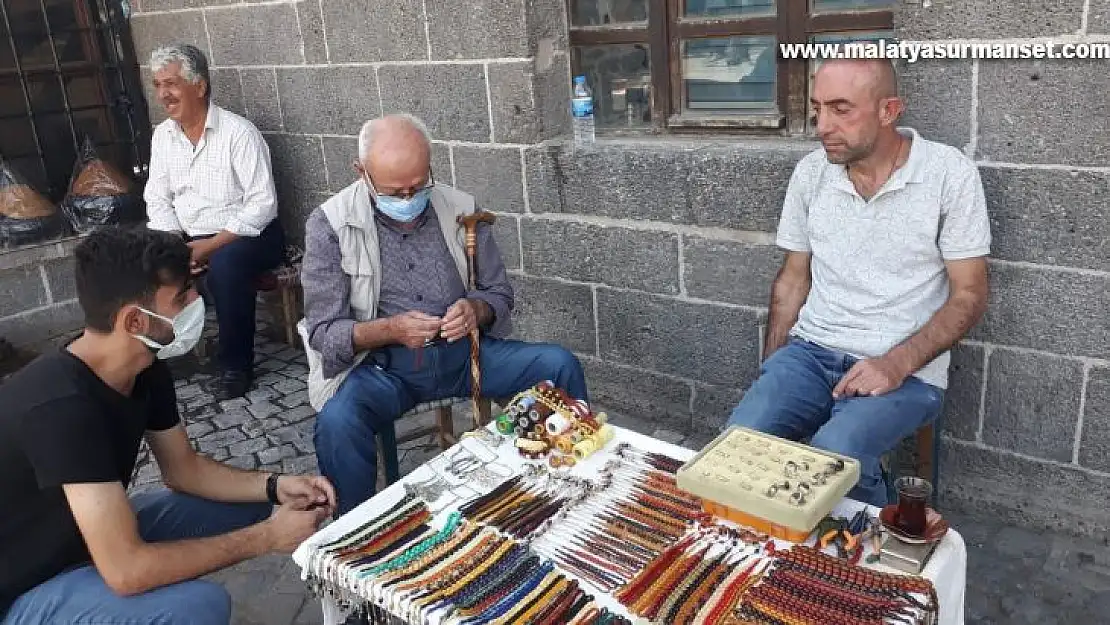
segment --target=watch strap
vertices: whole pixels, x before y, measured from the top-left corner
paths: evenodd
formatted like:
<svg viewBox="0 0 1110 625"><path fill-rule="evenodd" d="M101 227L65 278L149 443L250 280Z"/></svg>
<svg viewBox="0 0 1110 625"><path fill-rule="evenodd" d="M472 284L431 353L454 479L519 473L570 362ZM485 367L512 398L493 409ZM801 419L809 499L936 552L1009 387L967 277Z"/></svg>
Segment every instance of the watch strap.
<svg viewBox="0 0 1110 625"><path fill-rule="evenodd" d="M266 495L269 502L274 505L280 505L280 502L278 498L277 487L277 482L281 474L275 472L270 474L266 482Z"/></svg>

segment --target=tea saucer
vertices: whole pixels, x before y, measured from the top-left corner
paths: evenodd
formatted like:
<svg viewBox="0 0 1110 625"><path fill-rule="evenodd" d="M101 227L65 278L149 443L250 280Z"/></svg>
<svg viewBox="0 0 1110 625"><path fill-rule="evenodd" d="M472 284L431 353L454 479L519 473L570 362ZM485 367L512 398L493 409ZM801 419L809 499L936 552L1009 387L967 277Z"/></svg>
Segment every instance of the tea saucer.
<svg viewBox="0 0 1110 625"><path fill-rule="evenodd" d="M926 508L926 530L924 535L910 535L897 525L897 504L891 504L883 508L879 516L884 528L896 538L910 544L928 544L940 541L946 534L949 528L947 521L942 518L940 514L931 508Z"/></svg>

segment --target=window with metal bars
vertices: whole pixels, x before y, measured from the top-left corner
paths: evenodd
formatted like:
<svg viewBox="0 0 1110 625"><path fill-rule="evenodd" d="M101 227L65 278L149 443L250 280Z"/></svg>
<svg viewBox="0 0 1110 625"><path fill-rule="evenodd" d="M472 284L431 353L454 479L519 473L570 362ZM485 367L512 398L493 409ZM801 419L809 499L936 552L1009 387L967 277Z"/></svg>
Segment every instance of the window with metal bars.
<svg viewBox="0 0 1110 625"><path fill-rule="evenodd" d="M808 132L809 95L815 64L810 60L781 58L778 48L779 43L831 43L893 37L893 0L568 0L573 74L585 75L594 94L596 126L598 134L627 134L712 131L755 131L800 134Z"/></svg>
<svg viewBox="0 0 1110 625"><path fill-rule="evenodd" d="M35 188L56 203L64 196L79 149L87 137L95 143L99 155L124 172L140 171L149 156L149 122L142 101L138 69L127 23L129 12L127 0L0 0L0 115L0 156Z"/></svg>

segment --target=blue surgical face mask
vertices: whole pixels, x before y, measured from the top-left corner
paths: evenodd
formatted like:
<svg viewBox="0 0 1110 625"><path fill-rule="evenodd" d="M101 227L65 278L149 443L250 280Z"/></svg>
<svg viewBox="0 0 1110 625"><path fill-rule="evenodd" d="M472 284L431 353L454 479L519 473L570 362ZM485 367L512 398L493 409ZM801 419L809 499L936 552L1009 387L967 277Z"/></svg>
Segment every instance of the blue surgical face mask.
<svg viewBox="0 0 1110 625"><path fill-rule="evenodd" d="M377 194L368 178L364 174L364 178L378 209L384 214L394 220L404 223L411 222L424 212L429 200L431 192L431 188L425 188L415 193L412 197L407 199Z"/></svg>

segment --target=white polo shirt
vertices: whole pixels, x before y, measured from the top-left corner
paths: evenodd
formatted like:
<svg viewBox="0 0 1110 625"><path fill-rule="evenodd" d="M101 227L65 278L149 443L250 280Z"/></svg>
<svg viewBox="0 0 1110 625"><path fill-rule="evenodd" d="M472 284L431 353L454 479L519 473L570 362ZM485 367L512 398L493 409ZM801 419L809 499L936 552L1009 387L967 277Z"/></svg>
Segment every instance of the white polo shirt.
<svg viewBox="0 0 1110 625"><path fill-rule="evenodd" d="M986 256L990 249L990 227L980 175L973 161L953 147L924 139L913 128L899 128L900 133L913 139L908 160L868 202L858 194L843 165L829 164L823 149L816 150L799 161L790 180L777 234L777 245L787 250L811 253L811 290L790 333L823 346L861 358L879 357L921 329L948 298L949 284L944 261ZM940 388L946 388L950 355L946 351L913 375Z"/></svg>
<svg viewBox="0 0 1110 625"><path fill-rule="evenodd" d="M191 236L209 235L225 230L241 236L258 236L278 215L269 148L261 134L250 121L210 103L203 136L194 147L175 120L167 119L155 128L152 139L149 177L144 192L150 229L184 232Z"/></svg>

